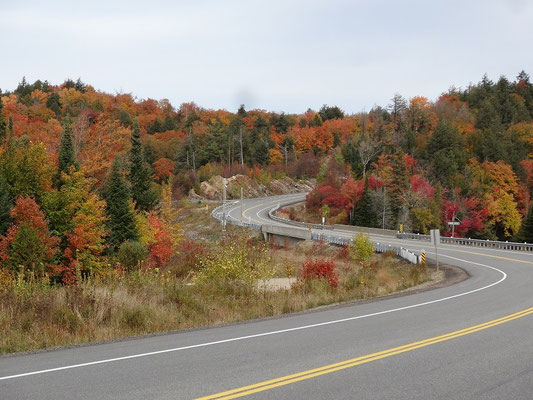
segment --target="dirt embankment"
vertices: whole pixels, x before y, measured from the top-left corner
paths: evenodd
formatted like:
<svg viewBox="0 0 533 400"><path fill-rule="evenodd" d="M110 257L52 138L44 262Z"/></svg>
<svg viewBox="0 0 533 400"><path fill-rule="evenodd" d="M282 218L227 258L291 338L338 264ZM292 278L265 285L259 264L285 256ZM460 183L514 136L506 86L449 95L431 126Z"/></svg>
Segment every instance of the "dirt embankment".
<svg viewBox="0 0 533 400"><path fill-rule="evenodd" d="M236 175L226 179L227 190L226 193L228 199L236 199L240 198L240 192L242 187L244 198L250 198L286 194L306 192L311 191L316 183L315 179L307 180L294 180L288 177L273 180L265 184L259 182L244 175ZM192 189L188 197L197 199L220 200L222 195L223 178L220 176L215 176L208 180L200 183L200 193L197 193Z"/></svg>

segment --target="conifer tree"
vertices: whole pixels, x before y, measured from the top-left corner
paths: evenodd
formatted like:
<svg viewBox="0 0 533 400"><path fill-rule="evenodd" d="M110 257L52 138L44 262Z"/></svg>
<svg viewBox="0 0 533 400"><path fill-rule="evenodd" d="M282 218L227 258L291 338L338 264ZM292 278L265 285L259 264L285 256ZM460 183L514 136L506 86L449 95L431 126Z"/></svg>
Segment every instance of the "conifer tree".
<svg viewBox="0 0 533 400"><path fill-rule="evenodd" d="M376 226L377 217L374 208L370 191L368 185L368 180L366 180L362 196L355 208L353 218L353 224L357 226L372 227Z"/></svg>
<svg viewBox="0 0 533 400"><path fill-rule="evenodd" d="M122 243L127 240L136 240L138 235L134 219L134 215L130 207L129 201L131 197L129 188L122 175L122 170L119 159L115 158L112 165L110 174L106 183L103 194L106 201L106 213L108 217L108 226L111 232L109 239L109 243L114 250L117 250Z"/></svg>
<svg viewBox="0 0 533 400"><path fill-rule="evenodd" d="M11 197L7 184L2 176L0 176L0 235L4 235L11 222L10 211L13 205L13 200Z"/></svg>
<svg viewBox="0 0 533 400"><path fill-rule="evenodd" d="M529 210L527 215L523 222L519 232L517 236L517 241L522 242L533 243L533 204Z"/></svg>
<svg viewBox="0 0 533 400"><path fill-rule="evenodd" d="M13 120L11 115L10 115L8 120L7 139L9 141L13 138L14 134L13 125Z"/></svg>
<svg viewBox="0 0 533 400"><path fill-rule="evenodd" d="M58 168L57 173L55 179L57 187L61 186L61 173L69 173L70 168L73 166L78 170L78 164L76 160L74 150L72 136L71 123L70 118L67 118L64 123L63 130L61 138L59 151L58 156Z"/></svg>
<svg viewBox="0 0 533 400"><path fill-rule="evenodd" d="M6 137L6 123L3 116L3 110L2 93L0 89L0 145Z"/></svg>
<svg viewBox="0 0 533 400"><path fill-rule="evenodd" d="M132 191L132 197L138 209L145 211L149 211L153 209L157 201L157 197L155 193L151 188L152 176L150 168L147 166L143 152L139 124L137 118L133 122L133 130L131 138L131 147L129 155L130 168L129 173L129 179Z"/></svg>

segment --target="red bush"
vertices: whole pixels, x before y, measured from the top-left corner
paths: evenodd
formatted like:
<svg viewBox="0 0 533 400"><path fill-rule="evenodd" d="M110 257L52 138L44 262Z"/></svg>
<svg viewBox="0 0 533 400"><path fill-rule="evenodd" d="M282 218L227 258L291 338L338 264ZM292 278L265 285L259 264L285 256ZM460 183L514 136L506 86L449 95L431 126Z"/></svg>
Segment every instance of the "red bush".
<svg viewBox="0 0 533 400"><path fill-rule="evenodd" d="M304 280L321 279L327 280L329 285L334 288L337 287L339 282L338 277L335 271L336 265L334 261L325 260L323 259L313 260L307 259L304 263L302 267L302 277Z"/></svg>
<svg viewBox="0 0 533 400"><path fill-rule="evenodd" d="M180 267L180 274L185 274L192 270L195 270L199 268L200 260L208 254L208 250L201 242L185 239L179 243L178 248L178 254L177 261Z"/></svg>

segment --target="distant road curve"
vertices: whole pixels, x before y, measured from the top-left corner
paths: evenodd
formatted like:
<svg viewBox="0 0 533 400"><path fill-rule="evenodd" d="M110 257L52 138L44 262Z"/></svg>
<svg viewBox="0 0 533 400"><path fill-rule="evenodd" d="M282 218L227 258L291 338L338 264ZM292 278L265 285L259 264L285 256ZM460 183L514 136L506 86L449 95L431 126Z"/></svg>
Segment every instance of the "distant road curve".
<svg viewBox="0 0 533 400"><path fill-rule="evenodd" d="M261 399L531 399L533 386L533 255L521 252L442 245L439 251L441 261L463 268L470 274L470 278L455 285L406 296L294 315L286 317L227 326L26 355L0 358L0 399L184 399L193 398L226 399L246 396ZM281 224L268 219L268 211L276 205L305 198L305 194L246 200L242 203L243 219L260 224ZM400 245L418 251L428 244L382 236L371 238L380 242ZM235 203L227 208L230 218L241 219L241 204ZM352 232L340 232L350 238Z"/></svg>

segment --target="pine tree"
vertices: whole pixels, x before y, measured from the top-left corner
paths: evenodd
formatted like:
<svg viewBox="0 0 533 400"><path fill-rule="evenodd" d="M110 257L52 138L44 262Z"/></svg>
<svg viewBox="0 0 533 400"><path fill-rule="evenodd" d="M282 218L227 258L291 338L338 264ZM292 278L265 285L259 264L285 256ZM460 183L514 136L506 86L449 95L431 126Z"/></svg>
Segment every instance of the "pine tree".
<svg viewBox="0 0 533 400"><path fill-rule="evenodd" d="M517 236L517 241L522 242L533 243L533 206L532 204L527 215L523 222L519 232Z"/></svg>
<svg viewBox="0 0 533 400"><path fill-rule="evenodd" d="M132 190L132 197L138 209L145 211L149 211L153 209L157 202L157 197L155 193L151 188L152 176L150 169L145 162L145 158L143 153L140 130L139 124L137 118L133 122L133 130L131 138L131 147L129 155L130 169L129 174L129 178Z"/></svg>
<svg viewBox="0 0 533 400"><path fill-rule="evenodd" d="M7 135L6 134L6 122L3 116L3 107L2 96L2 92L0 89L0 144L3 142Z"/></svg>
<svg viewBox="0 0 533 400"><path fill-rule="evenodd" d="M0 175L0 235L4 235L11 222L10 211L13 205L13 200L10 194L9 189L3 177Z"/></svg>
<svg viewBox="0 0 533 400"><path fill-rule="evenodd" d="M111 232L109 239L109 243L114 250L118 250L120 244L127 240L136 240L138 235L134 219L134 215L129 205L130 195L130 191L126 182L123 177L119 159L115 158L112 165L110 174L104 189L104 198L106 201L106 213L108 217L108 226Z"/></svg>
<svg viewBox="0 0 533 400"><path fill-rule="evenodd" d="M11 115L10 115L8 120L7 131L7 139L8 143L14 136L13 121L13 120Z"/></svg>
<svg viewBox="0 0 533 400"><path fill-rule="evenodd" d="M366 180L362 196L355 208L353 218L353 224L357 226L372 227L376 226L377 217L375 212L371 194L368 185L368 180Z"/></svg>
<svg viewBox="0 0 533 400"><path fill-rule="evenodd" d="M57 187L61 186L61 173L69 173L71 167L73 166L78 170L78 164L76 160L74 150L72 136L71 123L70 118L66 118L63 128L58 156L58 168L57 173L55 179Z"/></svg>

